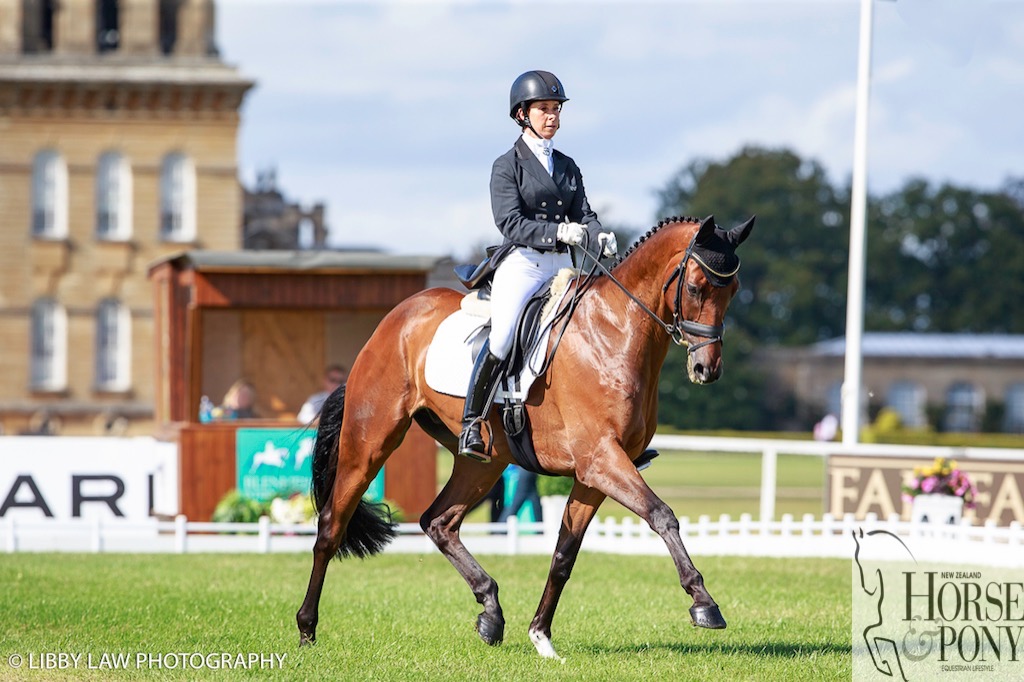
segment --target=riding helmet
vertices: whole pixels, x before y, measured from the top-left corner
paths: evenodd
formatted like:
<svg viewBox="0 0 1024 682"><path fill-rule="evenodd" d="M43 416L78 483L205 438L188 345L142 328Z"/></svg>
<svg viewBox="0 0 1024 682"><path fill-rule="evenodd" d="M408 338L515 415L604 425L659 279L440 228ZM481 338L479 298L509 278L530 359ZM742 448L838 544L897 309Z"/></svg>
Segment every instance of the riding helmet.
<svg viewBox="0 0 1024 682"><path fill-rule="evenodd" d="M539 70L532 70L522 74L513 82L510 92L510 117L518 122L516 118L516 113L520 106L534 101L551 100L562 102L568 101L563 86L557 77L550 72Z"/></svg>

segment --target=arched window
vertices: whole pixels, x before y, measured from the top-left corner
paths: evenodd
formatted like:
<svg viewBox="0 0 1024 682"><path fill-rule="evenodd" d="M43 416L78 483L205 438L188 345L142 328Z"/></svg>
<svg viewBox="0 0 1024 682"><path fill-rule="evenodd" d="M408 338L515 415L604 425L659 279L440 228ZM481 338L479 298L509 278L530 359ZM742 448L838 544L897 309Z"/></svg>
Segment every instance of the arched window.
<svg viewBox="0 0 1024 682"><path fill-rule="evenodd" d="M981 419L984 408L984 394L974 386L965 382L959 382L952 385L947 393L944 430L948 432L976 432L980 430Z"/></svg>
<svg viewBox="0 0 1024 682"><path fill-rule="evenodd" d="M1024 383L1016 383L1008 387L1005 402L1004 431L1011 433L1024 433Z"/></svg>
<svg viewBox="0 0 1024 682"><path fill-rule="evenodd" d="M927 422L925 411L926 397L923 387L913 382L907 381L896 381L889 386L887 397L887 406L897 412L900 416L903 426L910 428L917 428L925 426Z"/></svg>
<svg viewBox="0 0 1024 682"><path fill-rule="evenodd" d="M161 170L161 237L166 241L194 241L196 234L196 181L194 167L190 159L179 153L171 153L164 158Z"/></svg>
<svg viewBox="0 0 1024 682"><path fill-rule="evenodd" d="M121 302L115 299L104 299L99 304L96 315L96 386L97 390L116 391L126 390L130 386L131 336L131 322L129 312Z"/></svg>
<svg viewBox="0 0 1024 682"><path fill-rule="evenodd" d="M96 185L96 234L99 239L108 240L125 240L131 237L132 227L132 180L130 168L125 158L119 152L107 152L100 157L97 168Z"/></svg>
<svg viewBox="0 0 1024 682"><path fill-rule="evenodd" d="M52 391L64 389L66 385L67 335L66 313L63 307L53 299L45 298L37 300L33 305L31 317L31 385L34 390Z"/></svg>
<svg viewBox="0 0 1024 682"><path fill-rule="evenodd" d="M68 182L66 165L60 154L53 150L43 150L36 155L33 162L32 193L32 223L31 230L34 237L46 239L62 239L67 237L67 188Z"/></svg>

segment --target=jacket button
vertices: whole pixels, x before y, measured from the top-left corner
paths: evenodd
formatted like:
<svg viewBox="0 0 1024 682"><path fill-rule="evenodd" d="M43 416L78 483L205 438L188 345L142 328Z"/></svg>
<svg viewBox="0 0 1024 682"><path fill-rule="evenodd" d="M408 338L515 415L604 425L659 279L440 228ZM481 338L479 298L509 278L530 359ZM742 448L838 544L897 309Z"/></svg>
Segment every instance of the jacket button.
<svg viewBox="0 0 1024 682"><path fill-rule="evenodd" d="M540 205L542 206L540 207L546 207L546 201L542 201ZM560 201L559 204L561 203Z"/></svg>
<svg viewBox="0 0 1024 682"><path fill-rule="evenodd" d="M554 216L556 220L560 218L561 216L557 214Z"/></svg>
<svg viewBox="0 0 1024 682"><path fill-rule="evenodd" d="M558 200L557 203L558 206L560 206L564 203L560 200Z"/></svg>

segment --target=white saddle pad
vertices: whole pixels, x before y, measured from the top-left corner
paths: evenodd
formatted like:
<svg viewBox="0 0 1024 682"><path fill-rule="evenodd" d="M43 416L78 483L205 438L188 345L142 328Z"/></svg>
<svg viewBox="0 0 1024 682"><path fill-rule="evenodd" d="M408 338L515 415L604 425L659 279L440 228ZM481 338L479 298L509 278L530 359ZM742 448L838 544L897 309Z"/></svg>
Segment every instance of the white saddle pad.
<svg viewBox="0 0 1024 682"><path fill-rule="evenodd" d="M461 308L441 322L436 331L427 352L425 367L425 379L428 386L437 392L456 397L465 397L468 387L473 364L472 351L479 337L490 330L485 326L489 319ZM550 331L550 321L560 306L561 300L568 288L557 294L558 304L546 306L541 324L542 333L534 352L527 362L519 378L518 390L507 392L499 385L494 402L503 402L506 397L525 400L536 377L535 370L541 369L546 358Z"/></svg>

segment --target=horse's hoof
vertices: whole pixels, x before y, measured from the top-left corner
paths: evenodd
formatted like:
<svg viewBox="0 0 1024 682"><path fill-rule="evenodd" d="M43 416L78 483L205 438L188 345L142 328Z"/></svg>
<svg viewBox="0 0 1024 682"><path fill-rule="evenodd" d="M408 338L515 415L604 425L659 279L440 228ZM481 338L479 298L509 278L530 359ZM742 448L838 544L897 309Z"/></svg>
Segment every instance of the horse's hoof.
<svg viewBox="0 0 1024 682"><path fill-rule="evenodd" d="M313 646L316 642L315 635L303 633L300 633L300 638L299 647Z"/></svg>
<svg viewBox="0 0 1024 682"><path fill-rule="evenodd" d="M480 613L476 623L476 630L479 635L488 645L495 646L503 642L504 621L493 617L485 613Z"/></svg>
<svg viewBox="0 0 1024 682"><path fill-rule="evenodd" d="M709 606L700 606L694 605L689 610L693 625L699 627L711 629L724 629L728 626L718 606L714 604Z"/></svg>

